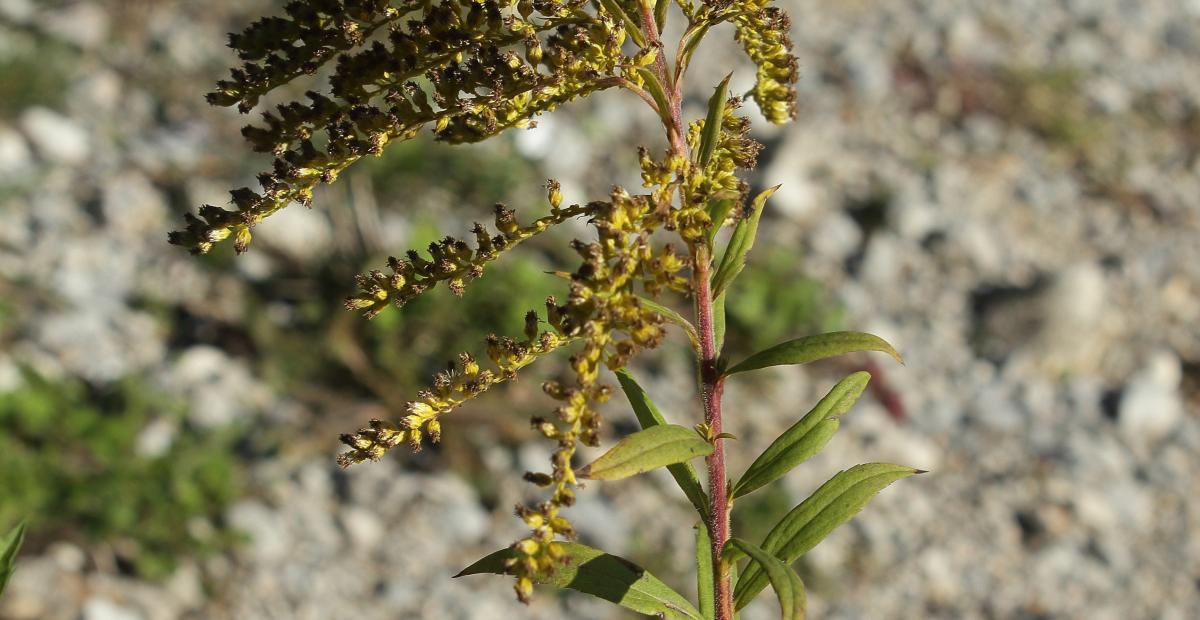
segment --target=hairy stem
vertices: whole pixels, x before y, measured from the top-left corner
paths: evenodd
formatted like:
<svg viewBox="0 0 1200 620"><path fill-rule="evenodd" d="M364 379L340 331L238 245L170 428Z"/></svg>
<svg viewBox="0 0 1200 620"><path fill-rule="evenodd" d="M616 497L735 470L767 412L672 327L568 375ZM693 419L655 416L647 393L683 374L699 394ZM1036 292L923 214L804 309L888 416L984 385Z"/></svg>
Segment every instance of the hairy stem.
<svg viewBox="0 0 1200 620"><path fill-rule="evenodd" d="M721 401L723 390L723 379L719 373L713 318L713 304L710 285L710 262L709 247L697 243L692 258L694 262L693 284L696 320L701 352L699 363L702 401L705 419L713 436L722 433ZM710 504L707 525L712 546L715 604L718 620L733 620L731 585L728 567L721 559L721 551L730 536L730 527L723 440L719 439L715 442L714 451L707 459Z"/></svg>
<svg viewBox="0 0 1200 620"><path fill-rule="evenodd" d="M710 285L711 256L709 247L701 241L692 247L692 288L694 293L695 317L700 344L699 377L704 419L714 437L722 432L721 400L724 384L719 372L713 313L713 300ZM709 511L706 517L714 569L714 594L717 620L733 620L732 592L728 566L721 562L721 551L730 536L730 528L723 440L715 441L714 451L706 460L709 490ZM670 108L663 116L672 153L687 158L686 132L681 113L682 87L668 70L652 6L648 0L641 0L639 4L641 19L648 44L660 48L652 69L667 91Z"/></svg>

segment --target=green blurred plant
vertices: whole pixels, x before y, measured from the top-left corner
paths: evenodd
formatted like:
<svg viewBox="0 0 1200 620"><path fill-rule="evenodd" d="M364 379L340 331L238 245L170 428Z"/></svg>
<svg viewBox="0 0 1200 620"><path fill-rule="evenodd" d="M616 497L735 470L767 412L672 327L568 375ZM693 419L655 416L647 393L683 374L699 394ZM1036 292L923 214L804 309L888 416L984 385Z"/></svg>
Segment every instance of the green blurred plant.
<svg viewBox="0 0 1200 620"><path fill-rule="evenodd" d="M497 385L515 379L523 368L561 349L573 348L571 381L543 383L544 393L560 403L551 417L533 417L532 428L556 445L548 472L526 472L525 480L549 491L545 502L517 506L515 513L531 530L526 537L472 565L459 574L502 573L514 576L516 596L527 603L537 582L582 591L647 615L668 618L729 620L769 584L775 590L783 619L805 617L805 586L789 565L864 507L881 488L920 471L884 463L860 465L839 473L777 521L759 546L731 535L730 512L736 500L767 486L824 448L870 379L865 371L851 374L777 439L735 480L727 476L721 399L725 381L735 375L777 365L800 364L854 351L880 351L900 360L892 345L869 333L835 332L785 340L734 363L723 351L727 294L732 300L772 187L754 197L738 173L753 167L762 146L748 137L750 120L736 111L751 98L768 121L782 123L794 118L798 59L790 54L789 18L766 0L677 1L686 23L678 45L669 49L659 38L672 7L670 1L628 0L313 0L288 3L285 17L263 18L229 41L244 62L209 97L209 102L250 112L263 95L333 62L328 94L312 92L263 114L263 123L243 131L254 149L275 156L272 170L260 176L261 192L245 188L232 191L233 210L207 205L169 240L202 255L229 238L238 254L250 248L253 227L293 203L310 204L315 186L331 183L348 167L430 127L440 142L474 143L532 123L535 116L610 87L631 92L661 121L668 147L660 158L641 148L639 158L645 195L614 187L607 199L566 206L558 182L546 183L549 214L531 221L502 205L495 206L492 229L476 222L467 240L446 236L357 278L359 291L344 304L372 319L395 307L412 311L422 295L440 284L460 296L503 254L569 219L586 218L596 237L570 244L582 262L574 272L556 272L567 284L566 300L546 297L544 315L529 311L520 337L487 336L484 364L465 352L404 406L404 413L343 436L342 466L378 459L403 442L415 449L442 438L442 418ZM696 511L697 602L692 602L631 562L574 542L575 529L565 516L583 479L612 482L665 466ZM690 427L669 423L624 367L639 353L662 343L667 322L680 326L694 347L701 421ZM753 88L745 96L729 96L729 76L714 91L705 117L685 124L682 115L683 83L692 55L707 33L725 22L757 68ZM604 369L614 372L643 430L629 434L588 465L575 464L577 446L600 446L598 405L610 399L611 389L599 381ZM662 303L672 292L692 298L691 320ZM705 456L708 473L706 488L689 461ZM727 244L716 243L716 231L728 223L734 227Z"/></svg>
<svg viewBox="0 0 1200 620"><path fill-rule="evenodd" d="M142 381L125 380L110 390L96 390L76 381L51 382L27 372L20 388L0 395L0 456L0 524L28 516L31 541L70 540L105 543L140 575L157 578L172 571L176 556L223 548L234 540L234 535L218 528L207 534L196 520L218 521L224 508L237 496L241 485L231 449L237 433L233 430L210 433L190 430L179 416L180 406L159 395ZM148 423L161 416L181 425L168 449L155 456L138 454L138 439Z"/></svg>
<svg viewBox="0 0 1200 620"><path fill-rule="evenodd" d="M750 351L762 349L795 333L821 333L842 329L844 324L844 311L821 282L805 275L802 269L798 267L794 256L785 251L774 249L766 253L754 270L746 271L738 280L738 294L726 300L728 329L738 344Z"/></svg>
<svg viewBox="0 0 1200 620"><path fill-rule="evenodd" d="M1 597L14 571L14 566L16 558L24 541L25 529L25 523L21 522L2 537L0 537L0 595Z"/></svg>
<svg viewBox="0 0 1200 620"><path fill-rule="evenodd" d="M70 79L79 62L78 54L63 44L49 37L21 34L10 32L12 42L0 51L0 84L0 119L12 119L25 109L34 106L55 107L64 100ZM0 36L4 36L4 30L0 30Z"/></svg>

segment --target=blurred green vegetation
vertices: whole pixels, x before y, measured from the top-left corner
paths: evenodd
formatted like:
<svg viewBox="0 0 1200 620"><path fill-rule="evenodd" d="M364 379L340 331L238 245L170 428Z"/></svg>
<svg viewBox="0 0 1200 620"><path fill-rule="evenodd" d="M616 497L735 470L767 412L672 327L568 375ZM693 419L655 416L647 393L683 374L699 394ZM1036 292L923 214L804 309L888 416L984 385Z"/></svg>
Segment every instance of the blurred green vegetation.
<svg viewBox="0 0 1200 620"><path fill-rule="evenodd" d="M748 354L796 337L842 329L844 322L844 310L823 283L806 275L801 260L789 250L763 247L749 259L747 267L736 280L726 300L727 322L727 348L734 356Z"/></svg>
<svg viewBox="0 0 1200 620"><path fill-rule="evenodd" d="M221 549L235 540L232 534L218 527L222 511L240 493L242 486L232 447L237 435L235 428L206 433L188 427L181 417L181 405L137 380L122 381L108 389L96 389L76 380L50 381L25 371L21 386L0 396L0 522L5 525L27 518L31 548L56 539L103 545L111 549L117 562L138 575L154 578L169 574L177 556ZM170 445L154 456L138 452L139 437L154 419L176 425Z"/></svg>
<svg viewBox="0 0 1200 620"><path fill-rule="evenodd" d="M39 38L35 41L33 35L7 30L0 30L0 37L11 38L0 50L0 118L14 119L23 109L38 105L54 107L61 103L65 97L70 76L79 59L79 54L67 46L51 39Z"/></svg>

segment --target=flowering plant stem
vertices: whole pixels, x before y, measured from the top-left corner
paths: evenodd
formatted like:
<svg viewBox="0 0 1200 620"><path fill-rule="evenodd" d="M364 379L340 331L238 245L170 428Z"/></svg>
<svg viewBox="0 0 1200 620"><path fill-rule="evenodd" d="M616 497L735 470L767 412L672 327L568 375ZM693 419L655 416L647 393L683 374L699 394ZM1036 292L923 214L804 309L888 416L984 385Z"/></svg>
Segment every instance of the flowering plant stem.
<svg viewBox="0 0 1200 620"><path fill-rule="evenodd" d="M695 319L699 340L698 378L705 423L714 437L722 432L721 405L723 382L718 366L718 355L713 313L713 298L710 285L711 251L705 243L694 243L691 250L693 268L691 282L694 293ZM707 458L709 508L705 524L708 530L714 569L713 576L717 620L733 620L732 592L728 565L721 562L722 551L730 536L730 503L727 498L727 484L723 439L716 439L712 454ZM681 111L682 95L681 79L673 79L668 70L653 9L648 0L640 0L639 4L646 40L652 46L660 48L652 67L655 75L666 88L670 109L661 113L672 154L685 158L689 157Z"/></svg>
<svg viewBox="0 0 1200 620"><path fill-rule="evenodd" d="M713 301L709 284L709 259L707 246L699 245L693 255L695 269L692 283L695 291L695 313L700 345L699 378L705 421L714 436L722 433L722 415L721 402L724 384L717 363L718 356L713 318ZM713 559L715 604L718 620L732 620L732 596L728 566L721 562L721 552L730 535L730 503L727 497L727 489L723 439L716 439L713 454L706 458L710 503L707 524Z"/></svg>
<svg viewBox="0 0 1200 620"><path fill-rule="evenodd" d="M271 171L259 175L262 194L244 187L230 193L235 210L206 205L169 239L201 255L228 238L240 254L250 247L253 227L291 203L310 204L315 187L333 182L351 164L431 127L439 142L480 142L512 128L533 126L534 118L569 102L607 89L624 88L640 98L659 118L669 146L663 159L640 147L642 195L614 185L608 199L565 205L561 184L551 179L546 185L550 214L522 224L512 209L496 204L493 231L478 222L471 229L474 243L450 235L356 278L359 290L344 303L368 318L408 302L440 285L459 295L501 255L555 225L586 216L595 238L570 244L582 261L574 273L556 272L567 280L567 298L546 297L544 313L529 311L520 337L488 335L485 361L464 352L393 419L375 421L340 438L347 448L337 459L342 466L377 460L402 443L414 449L441 440L443 418L545 356L570 349L570 380L543 382L543 392L558 404L551 415L531 418L532 429L555 444L548 471L527 471L523 479L544 490L543 501L518 504L513 513L529 527L527 536L473 563L457 575L508 574L518 601L529 602L537 584L573 589L662 620L729 620L768 586L775 592L782 620L805 620L805 585L789 565L861 510L880 489L919 470L885 463L863 464L838 473L778 521L759 546L731 532L730 513L735 500L772 483L823 449L869 380L867 372L850 374L763 451L739 477L726 471L721 398L726 377L773 366L802 364L855 351L881 351L901 361L893 346L871 334L842 332L804 336L777 344L730 365L723 354L724 302L748 260L765 204L778 186L753 195L740 171L753 169L762 145L748 137L751 121L736 110L752 98L767 121L780 125L796 117L797 60L791 53L788 15L769 0L409 0L293 0L285 6L286 17L263 18L229 41L244 62L208 98L250 112L260 96L330 63L329 95L313 91L263 114L264 126L247 126L243 132L256 150L275 155ZM665 467L702 520L696 534L697 596L695 604L636 564L575 541L577 534L566 514L584 480L614 482ZM691 428L670 423L628 370L637 353L663 343L669 322L681 327L694 346L703 420ZM693 54L710 28L727 23L756 68L754 88L744 96L729 96L730 74L714 90L705 117L683 122L682 85ZM612 393L601 381L604 369L615 374L642 429L624 437L592 463L576 467L577 446L599 447L604 440L599 409ZM677 49L664 49L661 29L671 9L688 20ZM694 307L690 322L662 300L667 293L689 295ZM708 492L690 460L706 457ZM718 245L717 232L728 224L733 233ZM684 242L686 256L660 238ZM387 22L386 42L371 33Z"/></svg>

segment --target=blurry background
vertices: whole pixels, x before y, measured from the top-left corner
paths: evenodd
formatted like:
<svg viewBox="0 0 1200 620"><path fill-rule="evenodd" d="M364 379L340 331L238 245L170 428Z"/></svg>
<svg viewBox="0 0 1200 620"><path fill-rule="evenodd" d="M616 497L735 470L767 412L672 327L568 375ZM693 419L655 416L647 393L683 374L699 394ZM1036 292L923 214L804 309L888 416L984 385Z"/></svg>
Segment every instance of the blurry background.
<svg viewBox="0 0 1200 620"><path fill-rule="evenodd" d="M268 1L0 0L0 530L26 517L32 530L0 615L11 619L339 618L620 618L606 603L547 592L527 611L514 602L506 578L449 579L449 574L521 534L510 508L525 490L518 473L543 463L546 448L527 431L527 415L551 407L537 386L560 371L552 362L447 418L443 446L340 472L333 463L337 435L372 417L392 416L433 370L492 331L518 333L523 312L560 288L544 271L575 266L565 243L581 226L502 261L461 300L442 290L369 323L340 308L354 274L443 234L462 234L500 199L528 218L544 213L543 180L558 177L570 203L604 196L613 181L637 189L635 144L664 147L650 116L632 95L607 92L541 120L539 128L463 149L419 141L393 146L317 196L314 210L290 208L258 228L253 251L235 260L227 246L199 260L165 243L166 233L200 203L226 204L228 188L250 184L263 161L244 147L237 130L251 118L203 104L202 96L233 60L224 34L281 5ZM730 350L735 357L792 336L840 327L878 332L905 353L907 367L865 357L736 378L727 389L734 472L848 371L875 364L877 389L846 417L842 431L820 457L738 506L737 524L756 538L830 474L861 461L894 461L933 471L897 484L800 562L814 618L1200 618L1200 70L1200 3L1195 0L785 1L802 67L799 121L781 129L755 123L766 150L753 183L782 185L730 306ZM692 592L690 510L667 476L656 475L623 484L591 484L571 513L585 541L638 561L684 592ZM695 422L689 358L677 333L668 347L644 357L636 373L674 422ZM733 90L747 89L752 72L720 28L696 63L687 115L694 118L720 75L737 68ZM610 430L629 432L635 423L616 398L608 416ZM742 616L748 620L776 616L767 595Z"/></svg>

